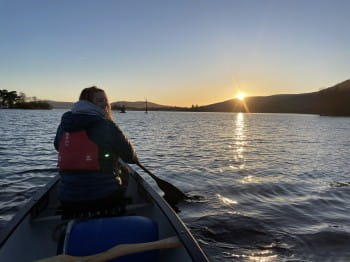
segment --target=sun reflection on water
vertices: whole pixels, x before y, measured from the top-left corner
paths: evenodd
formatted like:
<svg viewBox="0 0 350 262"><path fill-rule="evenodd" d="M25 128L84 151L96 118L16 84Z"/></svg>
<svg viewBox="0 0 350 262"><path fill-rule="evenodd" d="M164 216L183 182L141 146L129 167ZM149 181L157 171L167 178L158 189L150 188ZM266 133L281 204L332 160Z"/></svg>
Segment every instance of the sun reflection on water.
<svg viewBox="0 0 350 262"><path fill-rule="evenodd" d="M269 183L271 179L264 177L257 177L252 175L248 175L246 176L239 181L244 184L249 184L265 182L269 181Z"/></svg>
<svg viewBox="0 0 350 262"><path fill-rule="evenodd" d="M245 127L244 118L244 114L239 112L236 116L235 122L234 135L234 153L233 158L234 156L234 161L236 162L239 169L243 169L245 165L244 162L245 161L244 156L244 151L246 143Z"/></svg>
<svg viewBox="0 0 350 262"><path fill-rule="evenodd" d="M245 261L254 262L273 262L277 261L278 256L275 254L270 250L263 250L261 251L253 252L250 254L239 254L241 255L235 254L231 254L227 252L224 253L225 257L229 257L233 258L242 259Z"/></svg>
<svg viewBox="0 0 350 262"><path fill-rule="evenodd" d="M249 175L245 177L240 181L244 184L248 184L256 182L255 181L254 177L251 175Z"/></svg>
<svg viewBox="0 0 350 262"><path fill-rule="evenodd" d="M219 194L216 194L216 195L222 203L226 205L230 205L237 204L238 202L229 198L223 196Z"/></svg>

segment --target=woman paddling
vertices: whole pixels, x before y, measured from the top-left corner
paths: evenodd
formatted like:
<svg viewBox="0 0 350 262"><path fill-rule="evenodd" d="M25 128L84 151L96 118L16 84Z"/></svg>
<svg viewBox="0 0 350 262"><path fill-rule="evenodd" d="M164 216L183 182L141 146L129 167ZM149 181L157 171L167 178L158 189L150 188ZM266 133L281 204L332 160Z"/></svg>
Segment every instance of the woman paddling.
<svg viewBox="0 0 350 262"><path fill-rule="evenodd" d="M74 216L74 213L88 213L94 216L99 215L107 215L104 213L117 208L116 204L122 201L125 188L120 181L116 179L116 162L118 157L128 163L138 163L136 153L131 144L126 137L112 119L110 106L107 96L103 90L94 86L82 90L78 101L71 110L63 114L61 122L58 128L54 143L56 149L59 153L58 165L61 177L61 182L59 195L59 199L63 205L64 216Z"/></svg>

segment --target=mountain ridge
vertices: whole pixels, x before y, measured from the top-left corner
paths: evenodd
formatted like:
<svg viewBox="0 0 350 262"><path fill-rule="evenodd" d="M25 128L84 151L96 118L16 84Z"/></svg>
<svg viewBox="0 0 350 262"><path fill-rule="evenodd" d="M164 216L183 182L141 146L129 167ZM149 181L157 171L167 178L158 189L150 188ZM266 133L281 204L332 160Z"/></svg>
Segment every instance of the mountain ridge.
<svg viewBox="0 0 350 262"><path fill-rule="evenodd" d="M255 96L247 97L242 101L236 98L208 105L198 107L195 111L202 111L209 112L213 111L218 112L241 112L264 113L296 113L313 114L343 116L350 116L350 79L316 92L303 93L299 94L279 94L268 96Z"/></svg>
<svg viewBox="0 0 350 262"><path fill-rule="evenodd" d="M203 106L181 107L162 105L151 102L147 102L148 110L179 111L212 112L241 112L264 113L292 113L315 114L341 116L350 116L350 78L333 86L318 91L306 93L294 94L279 94L267 96L255 96L247 97L242 101L236 98ZM145 110L146 105L145 101L137 101L133 102L125 101L118 101L110 104L113 110L118 110L124 105L126 110ZM54 101L47 102L54 108L71 108L74 103Z"/></svg>

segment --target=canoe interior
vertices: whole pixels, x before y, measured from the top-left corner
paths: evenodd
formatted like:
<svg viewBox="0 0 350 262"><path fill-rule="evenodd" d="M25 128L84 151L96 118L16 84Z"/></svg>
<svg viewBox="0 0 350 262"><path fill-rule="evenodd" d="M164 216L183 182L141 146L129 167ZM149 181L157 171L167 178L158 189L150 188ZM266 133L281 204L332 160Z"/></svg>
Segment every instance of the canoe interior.
<svg viewBox="0 0 350 262"><path fill-rule="evenodd" d="M47 186L35 194L35 195L21 210L14 218L0 236L0 261L15 262L19 261L23 262L28 261L32 261L43 258L53 256L57 254L59 234L63 222L59 214L60 204L57 199L57 194L59 179L57 175ZM132 203L127 206L127 214L149 217L157 222L159 229L159 239L176 236L183 242L184 246L180 248L161 250L159 253L159 261L208 261L205 255L191 235L186 227L164 200L143 180L144 179L128 166L126 166L130 176L128 185L127 196L132 199Z"/></svg>

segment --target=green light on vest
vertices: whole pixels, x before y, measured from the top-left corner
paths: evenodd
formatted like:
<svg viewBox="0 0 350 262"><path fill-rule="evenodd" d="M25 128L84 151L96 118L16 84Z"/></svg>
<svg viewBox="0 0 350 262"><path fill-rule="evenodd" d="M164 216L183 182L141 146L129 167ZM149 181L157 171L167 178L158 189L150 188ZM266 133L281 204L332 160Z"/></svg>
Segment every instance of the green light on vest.
<svg viewBox="0 0 350 262"><path fill-rule="evenodd" d="M107 158L111 155L107 153L103 156L105 156L105 158Z"/></svg>

